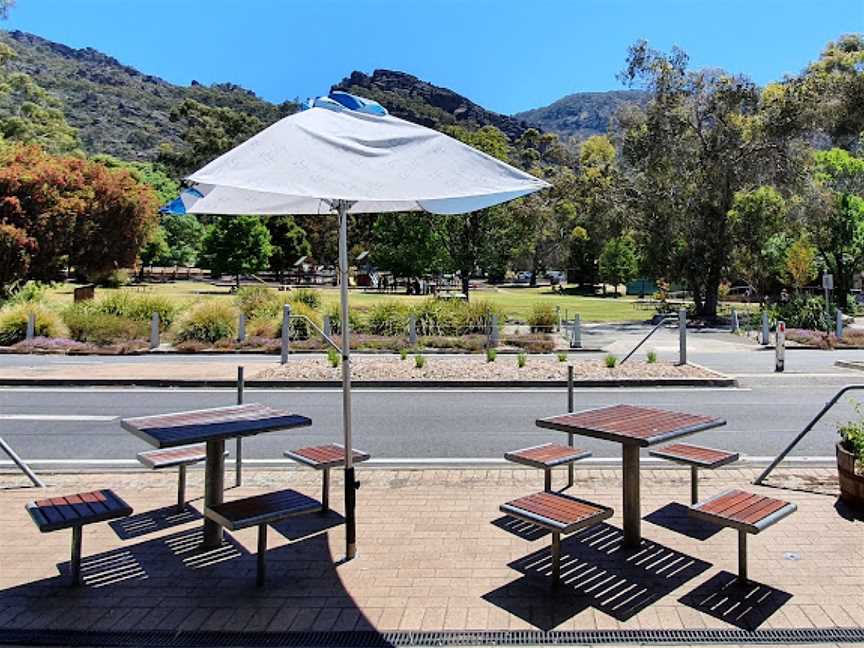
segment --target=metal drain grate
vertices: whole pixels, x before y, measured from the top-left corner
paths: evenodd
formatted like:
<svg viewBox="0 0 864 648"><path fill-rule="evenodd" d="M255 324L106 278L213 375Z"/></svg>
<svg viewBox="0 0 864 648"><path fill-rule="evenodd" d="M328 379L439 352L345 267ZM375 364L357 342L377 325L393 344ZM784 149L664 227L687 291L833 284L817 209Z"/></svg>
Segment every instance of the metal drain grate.
<svg viewBox="0 0 864 648"><path fill-rule="evenodd" d="M162 631L140 632L120 632L0 629L0 645L35 646L67 646L72 648L101 646L123 648L276 648L425 648L457 646L555 646L624 644L657 645L688 644L720 645L727 644L750 645L767 644L864 643L864 628L828 628L824 629L768 629L752 631L736 629L567 631L449 631L380 633L375 631L250 633L220 632L172 632Z"/></svg>

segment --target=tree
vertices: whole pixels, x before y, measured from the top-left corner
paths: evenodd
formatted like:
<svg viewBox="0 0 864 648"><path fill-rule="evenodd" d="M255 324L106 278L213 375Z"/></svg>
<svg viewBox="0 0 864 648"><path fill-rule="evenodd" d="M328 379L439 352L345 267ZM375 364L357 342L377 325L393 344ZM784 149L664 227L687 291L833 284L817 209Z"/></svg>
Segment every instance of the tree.
<svg viewBox="0 0 864 648"><path fill-rule="evenodd" d="M441 228L438 222L438 217L423 213L390 213L379 215L375 220L373 231L374 240L371 257L374 264L382 269L389 270L397 278L416 278L427 274L440 272L445 262L446 254Z"/></svg>
<svg viewBox="0 0 864 648"><path fill-rule="evenodd" d="M190 267L194 266L197 262L201 252L206 230L203 224L193 215L181 215L167 214L162 217L161 225L165 233L165 239L168 249L168 253L165 258L166 262L171 265Z"/></svg>
<svg viewBox="0 0 864 648"><path fill-rule="evenodd" d="M0 297L7 297L14 285L26 276L30 263L30 259L35 247L35 241L27 236L26 232L21 229L8 224L0 224Z"/></svg>
<svg viewBox="0 0 864 648"><path fill-rule="evenodd" d="M265 268L272 251L269 232L258 216L221 217L208 231L204 240L204 252L212 270L217 273L233 274L236 278L236 284L239 288L241 275L255 273Z"/></svg>
<svg viewBox="0 0 864 648"><path fill-rule="evenodd" d="M864 268L864 191L864 158L859 158L842 149L837 148L826 151L821 151L814 154L816 172L809 193L805 211L806 228L826 268L834 277L834 295L839 307L846 311L854 274Z"/></svg>
<svg viewBox="0 0 864 648"><path fill-rule="evenodd" d="M801 236L792 243L788 249L786 259L786 271L797 293L801 288L807 285L816 275L815 263L816 251L806 236Z"/></svg>
<svg viewBox="0 0 864 648"><path fill-rule="evenodd" d="M144 275L144 267L150 265L164 265L170 263L169 259L170 251L165 235L165 231L162 227L158 227L153 230L150 238L140 252L139 280L143 281Z"/></svg>
<svg viewBox="0 0 864 648"><path fill-rule="evenodd" d="M182 124L184 128L182 138L185 144L184 148L176 150L169 145L163 145L158 156L158 161L170 169L178 178L190 173L241 143L264 128L266 124L254 116L225 107L211 107L191 99L187 99L171 110L170 121Z"/></svg>
<svg viewBox="0 0 864 648"><path fill-rule="evenodd" d="M62 103L36 83L29 75L18 72L11 73L6 69L9 61L18 55L7 45L0 43L0 141L4 140L33 144L37 144L47 151L55 153L70 153L78 150L77 130L68 125L62 110ZM9 7L8 3L5 8L0 4L0 16Z"/></svg>
<svg viewBox="0 0 864 648"><path fill-rule="evenodd" d="M599 260L599 274L604 283L612 283L615 287L615 295L618 296L618 285L625 284L636 276L638 269L638 262L633 239L628 235L609 239L603 247Z"/></svg>
<svg viewBox="0 0 864 648"><path fill-rule="evenodd" d="M736 192L764 184L784 185L794 168L795 155L787 132L767 122L759 112L762 94L751 80L716 70L688 71L686 53L676 48L668 55L658 53L641 40L630 48L625 71L621 75L627 84L641 84L652 96L645 108L633 107L618 116L617 125L624 168L625 203L633 221L630 226L639 231L644 264L657 275L687 282L693 296L698 315L716 317L721 282L730 265L734 239L729 217Z"/></svg>
<svg viewBox="0 0 864 648"><path fill-rule="evenodd" d="M31 259L30 276L35 279L54 280L65 266L74 267L81 275L97 280L116 269L133 267L139 251L156 225L156 196L149 186L140 183L126 170L108 168L101 164L75 157L49 155L37 146L13 145L0 150L0 221L20 229L36 243Z"/></svg>
<svg viewBox="0 0 864 648"><path fill-rule="evenodd" d="M738 273L745 278L758 292L763 301L775 280L782 279L785 269L786 247L789 241L783 234L788 208L784 199L774 187L763 186L753 190L737 192L733 199L733 206L729 213L730 224L735 241L734 258Z"/></svg>
<svg viewBox="0 0 864 648"><path fill-rule="evenodd" d="M290 215L269 217L265 222L270 235L273 250L270 260L270 269L276 272L278 279L282 278L283 272L289 268L300 258L311 254L311 246L304 231Z"/></svg>

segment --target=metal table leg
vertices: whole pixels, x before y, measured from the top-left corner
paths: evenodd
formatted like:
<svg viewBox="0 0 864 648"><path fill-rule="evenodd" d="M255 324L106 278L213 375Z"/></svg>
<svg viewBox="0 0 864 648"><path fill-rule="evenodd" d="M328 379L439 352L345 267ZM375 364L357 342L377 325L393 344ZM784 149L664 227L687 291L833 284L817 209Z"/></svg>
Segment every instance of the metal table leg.
<svg viewBox="0 0 864 648"><path fill-rule="evenodd" d="M225 441L221 439L206 442L205 484L204 503L206 508L223 502L224 492L224 455ZM218 523L205 517L203 536L203 548L215 548L221 546L223 535L223 529Z"/></svg>
<svg viewBox="0 0 864 648"><path fill-rule="evenodd" d="M623 525L624 535L623 546L628 547L638 547L641 542L640 479L640 446L625 444L622 448L623 460L622 464L623 476Z"/></svg>

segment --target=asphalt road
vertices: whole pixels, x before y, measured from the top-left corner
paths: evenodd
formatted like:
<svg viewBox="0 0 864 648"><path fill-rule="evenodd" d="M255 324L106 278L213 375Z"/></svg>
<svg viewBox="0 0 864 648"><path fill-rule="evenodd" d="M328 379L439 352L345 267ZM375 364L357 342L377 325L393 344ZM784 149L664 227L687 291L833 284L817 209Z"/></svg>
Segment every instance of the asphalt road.
<svg viewBox="0 0 864 648"><path fill-rule="evenodd" d="M495 390L356 390L354 397L355 445L383 458L498 458L507 450L547 441L562 440L564 436L534 427L534 419L563 412L567 408L564 390ZM4 388L0 390L0 435L26 459L130 459L148 446L120 429L118 418L231 404L235 400L232 390ZM576 392L576 408L587 408L624 402L720 416L728 420L728 426L691 437L692 441L737 450L750 456L774 456L842 385L864 381L856 372L844 373L821 364L822 374L805 373L776 376L755 371L741 377L739 389L673 388L651 389L583 389ZM340 439L340 393L336 390L248 390L246 402L262 402L308 415L315 422L310 429L267 434L248 440L244 446L245 457L261 459L280 458L283 450L294 446ZM835 440L834 424L853 414L851 402L844 401L796 448L795 456L831 456ZM597 457L620 457L619 445L582 438L577 443L592 450Z"/></svg>

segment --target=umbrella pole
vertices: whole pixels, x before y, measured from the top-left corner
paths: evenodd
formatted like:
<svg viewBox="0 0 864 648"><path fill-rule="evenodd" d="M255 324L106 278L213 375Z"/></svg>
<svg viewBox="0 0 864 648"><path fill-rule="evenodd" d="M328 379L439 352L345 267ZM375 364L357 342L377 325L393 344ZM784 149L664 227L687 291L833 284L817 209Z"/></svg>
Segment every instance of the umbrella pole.
<svg viewBox="0 0 864 648"><path fill-rule="evenodd" d="M345 461L344 485L345 489L345 506L346 560L352 560L356 554L356 483L353 463L351 417L351 388L349 306L348 289L348 246L347 235L348 203L340 200L338 204L339 218L339 252L341 321L340 325L342 354L343 406L343 422Z"/></svg>

